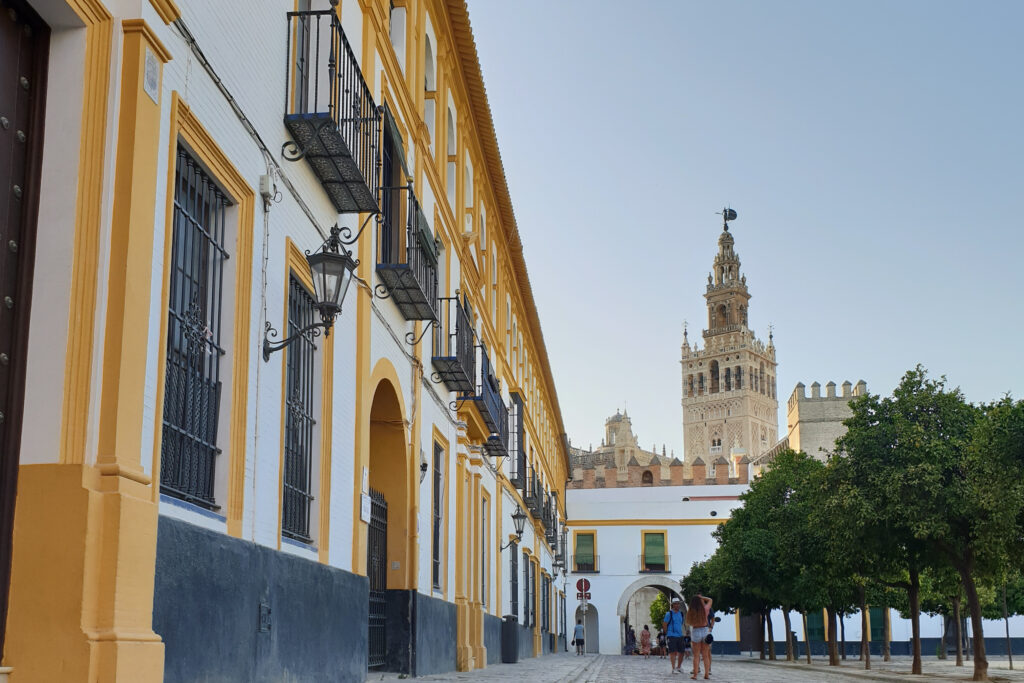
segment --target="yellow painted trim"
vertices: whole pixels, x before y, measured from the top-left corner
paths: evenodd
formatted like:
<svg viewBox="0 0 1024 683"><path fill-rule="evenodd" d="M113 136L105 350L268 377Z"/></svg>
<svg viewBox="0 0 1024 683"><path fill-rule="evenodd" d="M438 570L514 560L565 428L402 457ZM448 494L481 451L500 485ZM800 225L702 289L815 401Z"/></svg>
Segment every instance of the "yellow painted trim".
<svg viewBox="0 0 1024 683"><path fill-rule="evenodd" d="M354 574L366 576L367 524L360 520L362 471L369 468L369 423L371 404L373 397L370 381L370 356L372 304L372 290L361 286L356 288L355 413L354 417L353 498L352 568ZM369 67L375 63L376 35L371 22L364 16L362 31L362 53L360 62L364 79L372 93L375 82L375 69ZM360 239L357 247L360 264L356 274L364 281L372 281L372 239ZM367 218L367 214L359 214L360 223Z"/></svg>
<svg viewBox="0 0 1024 683"><path fill-rule="evenodd" d="M634 519L610 520L568 520L567 525L571 527L576 526L638 526L651 525L678 526L701 525L719 525L729 520L725 519Z"/></svg>
<svg viewBox="0 0 1024 683"><path fill-rule="evenodd" d="M494 580L495 595L492 612L497 616L501 616L502 598L502 571L503 567L501 545L502 514L503 502L502 485L499 477L497 490L494 497L495 502L494 519L494 529L491 553L494 558L495 575Z"/></svg>
<svg viewBox="0 0 1024 683"><path fill-rule="evenodd" d="M143 37L155 51L157 57L164 63L171 61L173 56L160 40L150 26L142 19L127 19L122 22L122 30L125 34L140 33Z"/></svg>
<svg viewBox="0 0 1024 683"><path fill-rule="evenodd" d="M646 543L648 535L661 534L663 538L664 546L664 551L666 562L666 570L671 570L671 567L668 566L669 562L668 548L667 529L641 529L641 562L646 556Z"/></svg>
<svg viewBox="0 0 1024 683"><path fill-rule="evenodd" d="M157 178L151 171L157 167L160 142L160 107L143 89L146 54L154 50L165 62L170 56L141 19L123 21L123 54L114 181L100 387L97 462L106 473L122 475L148 485L152 478L144 473L140 457L143 432L151 286L153 279L153 216L156 205Z"/></svg>
<svg viewBox="0 0 1024 683"><path fill-rule="evenodd" d="M228 534L237 537L241 536L244 496L250 340L252 255L254 227L255 193L175 90L172 94L168 163L167 208L164 244L163 287L160 302L162 311L157 362L164 362L166 351L173 224L173 205L175 178L176 151L179 140L196 156L236 204L236 242L235 246L236 274L234 286L233 357L231 372L231 406L227 453L229 466L226 511ZM162 370L157 375L155 414L160 417L163 413L166 372ZM162 429L157 428L154 435L153 472L158 474L162 441Z"/></svg>
<svg viewBox="0 0 1024 683"><path fill-rule="evenodd" d="M331 486L333 455L332 441L333 423L333 402L334 356L336 335L329 335L323 339L322 378L321 435L320 466L320 498L319 509L320 517L318 542L319 552L318 558L321 563L329 564L330 558L329 552L331 507Z"/></svg>
<svg viewBox="0 0 1024 683"><path fill-rule="evenodd" d="M480 485L480 506L481 512L479 520L481 537L480 548L480 579L487 578L486 592L483 586L480 587L481 595L481 602L486 612L490 612L493 603L489 598L489 594L492 587L492 577L487 574L494 563L491 548L486 548L482 536L486 527L493 524L494 508L491 504L492 496ZM487 520L486 526L482 522L483 511L486 507L493 519ZM493 539L493 534L489 528L487 535L489 539ZM487 546L493 545L487 542Z"/></svg>
<svg viewBox="0 0 1024 683"><path fill-rule="evenodd" d="M154 9L165 24L170 24L181 17L181 12L174 0L149 0Z"/></svg>
<svg viewBox="0 0 1024 683"><path fill-rule="evenodd" d="M67 464L84 463L91 402L90 398L96 312L101 220L110 80L113 19L100 0L69 0L68 5L86 25L83 79L83 95L74 234L65 371L61 424L60 461Z"/></svg>

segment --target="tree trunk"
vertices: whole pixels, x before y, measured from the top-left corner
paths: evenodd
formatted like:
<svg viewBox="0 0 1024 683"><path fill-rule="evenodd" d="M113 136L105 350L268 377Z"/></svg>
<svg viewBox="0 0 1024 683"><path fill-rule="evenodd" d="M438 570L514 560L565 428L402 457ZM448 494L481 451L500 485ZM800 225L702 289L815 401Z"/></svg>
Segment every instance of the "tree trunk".
<svg viewBox="0 0 1024 683"><path fill-rule="evenodd" d="M908 589L908 597L911 611L912 631L912 652L913 656L912 667L912 674L922 675L921 645L920 636L920 605L919 601L920 581L919 571L915 568L911 568L909 573L910 577L910 585Z"/></svg>
<svg viewBox="0 0 1024 683"><path fill-rule="evenodd" d="M838 653L837 640L837 632L836 613L834 609L827 608L828 632L827 638L829 657L829 666L839 666L840 664Z"/></svg>
<svg viewBox="0 0 1024 683"><path fill-rule="evenodd" d="M887 662L891 661L891 651L890 647L891 637L891 622L890 609L887 605L884 612L884 630L883 653L883 661Z"/></svg>
<svg viewBox="0 0 1024 683"><path fill-rule="evenodd" d="M938 656L940 660L945 660L947 655L946 651L947 649L946 642L946 635L950 621L950 618L946 615L942 615L943 628L940 635L940 642Z"/></svg>
<svg viewBox="0 0 1024 683"><path fill-rule="evenodd" d="M869 635L870 633L868 611L866 601L866 590L864 586L860 586L861 635L861 659L865 662L864 666L865 670L871 670L871 665L869 643Z"/></svg>
<svg viewBox="0 0 1024 683"><path fill-rule="evenodd" d="M974 669L973 681L988 681L987 670L988 666L985 649L980 601L972 573L973 565L972 559L969 554L965 561L959 562L957 568L962 580L967 599L970 614L973 639Z"/></svg>
<svg viewBox="0 0 1024 683"><path fill-rule="evenodd" d="M845 629L845 612L839 612L838 616L841 640L840 643L841 645L840 652L842 660L846 660L847 656L846 652Z"/></svg>
<svg viewBox="0 0 1024 683"><path fill-rule="evenodd" d="M786 661L794 661L796 658L796 654L794 651L794 646L792 628L790 615L788 607L784 606L782 608L784 619L784 623L786 631Z"/></svg>
<svg viewBox="0 0 1024 683"><path fill-rule="evenodd" d="M765 616L762 610L759 614L759 628L758 635L759 659L764 660L765 658Z"/></svg>
<svg viewBox="0 0 1024 683"><path fill-rule="evenodd" d="M1002 601L1003 615L1006 633L1006 647L1010 670L1013 670L1013 666L1011 642L1009 632L1008 616L1006 592L1006 583L1004 582L1002 594Z"/></svg>
<svg viewBox="0 0 1024 683"><path fill-rule="evenodd" d="M960 609L961 597L958 595L953 598L954 619L955 623L956 645L956 666L963 667L963 643L962 622L961 607Z"/></svg>
<svg viewBox="0 0 1024 683"><path fill-rule="evenodd" d="M808 628L806 611L801 611L804 633L806 657L807 664L811 665L811 642L808 635Z"/></svg>
<svg viewBox="0 0 1024 683"><path fill-rule="evenodd" d="M775 642L774 638L773 625L771 615L772 609L768 608L766 612L766 621L768 637L768 652L769 660L776 660Z"/></svg>

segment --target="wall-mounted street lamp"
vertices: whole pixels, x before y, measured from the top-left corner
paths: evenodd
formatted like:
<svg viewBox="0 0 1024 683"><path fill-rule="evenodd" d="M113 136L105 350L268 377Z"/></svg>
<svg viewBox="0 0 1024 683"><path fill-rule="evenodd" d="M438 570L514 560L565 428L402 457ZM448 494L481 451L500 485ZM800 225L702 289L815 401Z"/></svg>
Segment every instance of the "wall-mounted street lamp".
<svg viewBox="0 0 1024 683"><path fill-rule="evenodd" d="M513 521L517 537L516 542L520 542L522 538L525 522L527 517L520 506L517 504L516 510L511 516ZM510 540L499 549L502 551L512 545L513 541Z"/></svg>
<svg viewBox="0 0 1024 683"><path fill-rule="evenodd" d="M351 252L344 248L340 236L343 230L336 225L330 230L330 235L316 253L306 255L312 275L316 300L314 305L320 314L321 321L305 327L286 339L276 342L270 341L279 334L270 322L266 323L265 336L263 347L263 359L268 362L271 354L286 347L297 339L309 333L313 336L319 336L321 328L327 336L335 318L341 311L343 301L355 270L359 262L352 258Z"/></svg>

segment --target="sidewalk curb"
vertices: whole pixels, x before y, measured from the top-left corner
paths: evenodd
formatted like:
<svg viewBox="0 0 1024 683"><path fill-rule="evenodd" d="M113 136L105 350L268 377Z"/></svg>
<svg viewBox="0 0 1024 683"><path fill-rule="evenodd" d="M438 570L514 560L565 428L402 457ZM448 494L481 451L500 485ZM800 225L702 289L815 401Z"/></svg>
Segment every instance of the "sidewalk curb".
<svg viewBox="0 0 1024 683"><path fill-rule="evenodd" d="M932 680L951 681L969 681L971 668L965 667L964 675L949 675L944 673L926 672L917 676L908 672L904 673L858 669L860 670L845 670L839 667L831 667L826 664L821 668L831 674L867 681L885 681L889 682L909 680L924 681ZM775 667L805 671L812 671L815 667L810 665L780 661L774 661L755 659L749 660L740 660L752 665ZM998 672L989 671L989 680L1009 680L1000 676Z"/></svg>

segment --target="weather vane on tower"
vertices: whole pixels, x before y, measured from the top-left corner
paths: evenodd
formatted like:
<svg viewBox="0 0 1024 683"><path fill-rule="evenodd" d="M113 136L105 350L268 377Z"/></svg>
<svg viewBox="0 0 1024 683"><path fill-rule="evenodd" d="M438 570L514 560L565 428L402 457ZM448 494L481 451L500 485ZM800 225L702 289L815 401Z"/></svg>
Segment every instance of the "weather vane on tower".
<svg viewBox="0 0 1024 683"><path fill-rule="evenodd" d="M725 207L722 212L716 212L716 215L723 215L723 227L724 231L728 232L728 222L737 218L737 212L731 208Z"/></svg>

